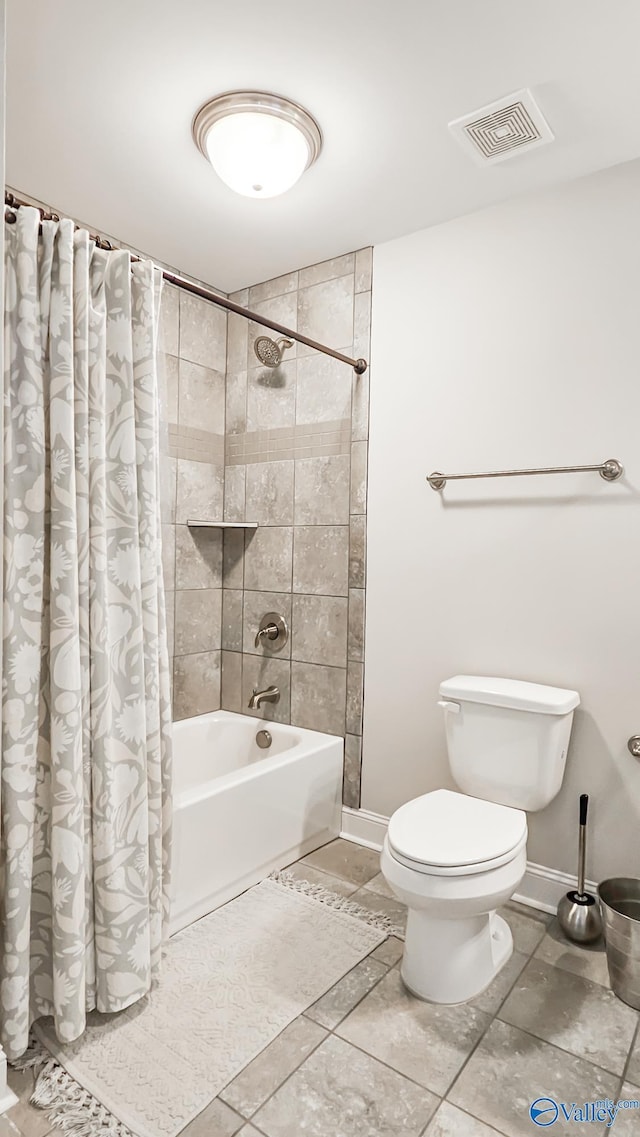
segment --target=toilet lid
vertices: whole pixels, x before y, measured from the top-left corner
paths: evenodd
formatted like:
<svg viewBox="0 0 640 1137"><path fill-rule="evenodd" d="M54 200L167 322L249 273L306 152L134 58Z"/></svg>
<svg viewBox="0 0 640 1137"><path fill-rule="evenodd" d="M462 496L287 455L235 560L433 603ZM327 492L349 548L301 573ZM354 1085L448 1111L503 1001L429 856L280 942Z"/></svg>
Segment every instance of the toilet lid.
<svg viewBox="0 0 640 1137"><path fill-rule="evenodd" d="M403 859L434 868L451 869L483 864L501 858L519 846L527 836L526 815L523 811L444 789L440 789L417 798L400 807L389 820L388 841L391 849Z"/></svg>

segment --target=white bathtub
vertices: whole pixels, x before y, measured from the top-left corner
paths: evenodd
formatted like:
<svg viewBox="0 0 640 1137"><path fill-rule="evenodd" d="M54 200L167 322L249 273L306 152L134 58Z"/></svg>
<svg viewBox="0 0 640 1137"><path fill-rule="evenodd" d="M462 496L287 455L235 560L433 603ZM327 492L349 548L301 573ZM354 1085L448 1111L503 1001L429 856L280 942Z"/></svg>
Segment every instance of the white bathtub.
<svg viewBox="0 0 640 1137"><path fill-rule="evenodd" d="M174 723L174 825L172 882L171 935L250 887L274 869L281 868L337 836L340 830L343 759L343 738L224 711L219 711ZM258 730L268 729L274 739L269 749L260 749L255 741Z"/></svg>

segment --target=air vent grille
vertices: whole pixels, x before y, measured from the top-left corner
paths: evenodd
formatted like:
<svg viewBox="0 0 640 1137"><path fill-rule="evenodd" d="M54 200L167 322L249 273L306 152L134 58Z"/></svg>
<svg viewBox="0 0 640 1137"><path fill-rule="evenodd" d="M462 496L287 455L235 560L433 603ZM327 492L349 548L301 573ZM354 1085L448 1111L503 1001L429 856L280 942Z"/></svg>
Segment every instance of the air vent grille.
<svg viewBox="0 0 640 1137"><path fill-rule="evenodd" d="M490 163L502 160L552 141L554 136L529 90L522 90L449 123L449 127L461 143L474 154L477 160L483 163Z"/></svg>

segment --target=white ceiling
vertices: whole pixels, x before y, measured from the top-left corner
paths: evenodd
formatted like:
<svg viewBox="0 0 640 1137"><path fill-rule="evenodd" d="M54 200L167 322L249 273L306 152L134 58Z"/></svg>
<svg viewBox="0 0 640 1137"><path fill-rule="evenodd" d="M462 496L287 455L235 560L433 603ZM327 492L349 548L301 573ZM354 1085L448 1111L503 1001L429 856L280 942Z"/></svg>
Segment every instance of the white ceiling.
<svg viewBox="0 0 640 1137"><path fill-rule="evenodd" d="M369 244L375 244L529 191L640 156L640 3L636 0L417 0L213 0L8 0L7 180L10 185L91 224L173 266L228 291ZM234 87L273 90L305 105L321 123L325 142L320 160L287 195L266 201L241 198L225 187L195 148L190 135L192 116L205 99ZM557 137L555 143L487 169L475 165L448 133L448 121L521 87L531 87Z"/></svg>

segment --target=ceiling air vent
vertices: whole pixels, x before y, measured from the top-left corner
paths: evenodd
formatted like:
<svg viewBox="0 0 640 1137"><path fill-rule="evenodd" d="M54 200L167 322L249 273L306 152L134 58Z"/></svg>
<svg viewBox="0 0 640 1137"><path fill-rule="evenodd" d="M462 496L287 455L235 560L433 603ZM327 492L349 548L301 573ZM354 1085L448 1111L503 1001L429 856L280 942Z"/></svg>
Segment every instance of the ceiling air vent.
<svg viewBox="0 0 640 1137"><path fill-rule="evenodd" d="M554 136L534 98L528 89L523 89L449 123L449 128L462 145L482 164L499 162L553 141Z"/></svg>

